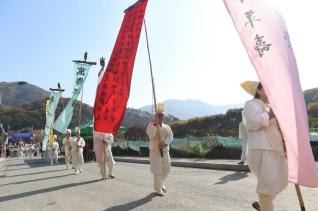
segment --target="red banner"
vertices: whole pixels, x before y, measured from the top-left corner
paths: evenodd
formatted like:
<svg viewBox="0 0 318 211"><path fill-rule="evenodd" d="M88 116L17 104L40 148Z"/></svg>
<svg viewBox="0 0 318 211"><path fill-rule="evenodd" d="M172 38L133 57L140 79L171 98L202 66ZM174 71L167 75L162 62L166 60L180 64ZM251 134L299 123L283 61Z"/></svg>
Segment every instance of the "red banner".
<svg viewBox="0 0 318 211"><path fill-rule="evenodd" d="M137 49L147 4L148 0L141 0L127 9L113 50L110 59L98 88L95 100L94 109L94 131L116 133L122 121L125 111L130 91L131 78Z"/></svg>

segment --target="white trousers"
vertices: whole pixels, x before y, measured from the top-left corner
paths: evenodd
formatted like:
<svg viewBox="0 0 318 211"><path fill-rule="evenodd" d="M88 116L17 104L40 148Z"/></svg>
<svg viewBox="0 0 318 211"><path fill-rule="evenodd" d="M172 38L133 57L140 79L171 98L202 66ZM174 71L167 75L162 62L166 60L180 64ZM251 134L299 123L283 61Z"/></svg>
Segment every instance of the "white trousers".
<svg viewBox="0 0 318 211"><path fill-rule="evenodd" d="M154 150L150 150L149 157L150 155L150 164L151 172L154 176L154 190L157 192L162 192L162 188L164 184L164 182L167 178L169 173L170 173L171 163L171 161L168 149L163 149L163 157L161 157L160 151Z"/></svg>
<svg viewBox="0 0 318 211"><path fill-rule="evenodd" d="M243 138L242 140L241 138L242 146L242 151L241 158L241 162L245 162L246 160L246 155L247 151L246 153L247 149L247 139Z"/></svg>
<svg viewBox="0 0 318 211"><path fill-rule="evenodd" d="M112 175L113 165L114 167L115 163L111 149L111 145L107 145L105 146L105 150L104 152L106 156L105 155L105 159L104 164L98 166L100 166L100 172L103 178L107 177L106 176L106 168L108 171L108 175Z"/></svg>
<svg viewBox="0 0 318 211"><path fill-rule="evenodd" d="M285 158L281 153L270 150L254 149L248 149L247 161L248 165L252 173L256 175L257 180L257 184L256 191L258 194L260 206L262 211L273 211L273 201L276 195L285 189L288 183L287 176L288 175L287 168L287 162Z"/></svg>
<svg viewBox="0 0 318 211"><path fill-rule="evenodd" d="M65 161L66 167L68 170L69 166L71 159L71 150L67 149L65 149Z"/></svg>
<svg viewBox="0 0 318 211"><path fill-rule="evenodd" d="M81 149L76 150L76 149L71 151L72 153L72 163L74 166L76 172L80 170L82 170L84 162L83 154L83 150Z"/></svg>

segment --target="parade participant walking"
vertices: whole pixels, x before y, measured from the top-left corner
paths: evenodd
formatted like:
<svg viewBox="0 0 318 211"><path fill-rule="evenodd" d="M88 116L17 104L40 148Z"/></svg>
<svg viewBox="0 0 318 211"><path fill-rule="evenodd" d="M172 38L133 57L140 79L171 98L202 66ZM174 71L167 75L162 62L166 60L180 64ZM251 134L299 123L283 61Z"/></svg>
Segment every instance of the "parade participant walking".
<svg viewBox="0 0 318 211"><path fill-rule="evenodd" d="M246 156L247 142L247 132L243 122L240 122L239 125L239 139L241 140L242 146L241 160L240 161L238 164L244 164L246 160Z"/></svg>
<svg viewBox="0 0 318 211"><path fill-rule="evenodd" d="M100 168L100 173L102 177L102 181L106 179L106 175L110 178L115 178L115 177L112 173L113 167L115 164L111 149L111 145L113 144L114 140L113 134L111 133L105 133L94 131L93 135L94 139L94 148L96 160L97 163ZM108 176L107 173L107 168L108 170Z"/></svg>
<svg viewBox="0 0 318 211"><path fill-rule="evenodd" d="M263 88L261 83L257 82L248 81L240 85L247 91L255 97L251 100L247 101L242 112L243 116L243 121L247 131L248 150L247 163L252 173L256 175L257 181L256 191L258 195L260 207L260 210L265 211L273 211L273 201L277 194L284 190L288 184L287 177L287 164L285 156L282 136L279 129L279 126L274 113L268 104L267 96ZM253 202L253 207L259 210L257 202Z"/></svg>
<svg viewBox="0 0 318 211"><path fill-rule="evenodd" d="M154 186L155 193L159 196L163 196L166 191L164 184L164 182L167 178L169 173L170 173L171 161L169 153L169 145L173 139L173 134L171 129L169 125L163 123L164 111L164 104L158 102L157 108L157 112L154 121L148 124L146 132L149 138L149 151L151 173L153 174Z"/></svg>
<svg viewBox="0 0 318 211"><path fill-rule="evenodd" d="M75 174L80 174L78 173L83 172L83 166L84 162L83 153L83 147L85 146L85 142L83 138L81 137L80 136L80 131L79 127L76 127L75 130L75 137L72 138L71 147L72 147L71 151L72 157L72 164L74 165L75 169Z"/></svg>
<svg viewBox="0 0 318 211"><path fill-rule="evenodd" d="M57 135L53 135L53 141L52 145L51 149L52 147L52 152L51 157L50 164L53 165L53 161L55 161L56 165L58 165L58 161L59 147L59 143L57 141Z"/></svg>
<svg viewBox="0 0 318 211"><path fill-rule="evenodd" d="M69 167L71 159L71 144L72 140L71 135L71 131L72 130L68 129L66 131L66 137L64 138L62 143L63 143L65 151L65 159L66 169L69 169Z"/></svg>

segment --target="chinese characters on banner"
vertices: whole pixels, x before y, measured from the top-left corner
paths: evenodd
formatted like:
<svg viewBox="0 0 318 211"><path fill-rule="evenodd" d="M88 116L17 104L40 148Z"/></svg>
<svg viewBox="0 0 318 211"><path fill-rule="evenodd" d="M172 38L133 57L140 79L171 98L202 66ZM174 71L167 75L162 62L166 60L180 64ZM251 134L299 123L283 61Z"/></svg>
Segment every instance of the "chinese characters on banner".
<svg viewBox="0 0 318 211"><path fill-rule="evenodd" d="M47 110L46 117L45 131L44 138L42 146L42 150L45 151L46 151L48 142L49 140L50 132L52 129L53 124L54 120L55 112L57 106L61 95L61 92L57 91L51 91L51 94Z"/></svg>
<svg viewBox="0 0 318 211"><path fill-rule="evenodd" d="M309 138L308 119L302 91L299 79L298 69L286 26L283 19L277 11L265 0L223 0L243 43L250 59L267 94L269 101L279 123L285 141L286 147L288 166L288 180L293 183L309 187L318 187L318 172L315 166Z"/></svg>
<svg viewBox="0 0 318 211"><path fill-rule="evenodd" d="M141 31L145 12L147 3L147 0L140 1L133 7L125 11L125 15L113 50L110 59L97 90L94 107L94 130L100 132L116 133L122 121L125 111L129 95L130 89L131 78Z"/></svg>
<svg viewBox="0 0 318 211"><path fill-rule="evenodd" d="M87 76L90 68L91 68L92 64L82 63L75 63L74 66L73 89L72 96L70 100L63 111L59 116L55 122L54 127L54 129L64 134L66 133L66 130L71 121L73 114L74 106L77 99L82 89Z"/></svg>

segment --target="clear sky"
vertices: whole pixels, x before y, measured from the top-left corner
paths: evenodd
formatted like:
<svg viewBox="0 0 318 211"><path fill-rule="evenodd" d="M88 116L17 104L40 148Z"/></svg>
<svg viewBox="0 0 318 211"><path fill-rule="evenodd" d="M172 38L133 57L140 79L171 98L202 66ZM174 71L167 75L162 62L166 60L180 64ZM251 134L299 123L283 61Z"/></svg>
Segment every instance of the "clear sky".
<svg viewBox="0 0 318 211"><path fill-rule="evenodd" d="M169 99L197 99L214 105L241 103L250 98L240 87L240 83L248 79L258 79L233 24L225 8L222 0L149 0L146 12L146 19L158 101L163 101ZM73 59L82 59L84 51L88 51L88 60L99 62L100 57L105 57L107 65L124 15L123 10L132 4L137 0L44 0L0 0L0 21L1 25L0 42L0 81L26 81L47 90L55 87L58 81L66 90L63 97L70 97L73 79ZM318 87L317 67L318 31L317 25L318 15L316 10L318 2L314 0L293 1L287 0L275 0L281 11L289 30L290 37L297 60L302 88L306 89ZM139 45L133 75L129 102L128 107L138 108L152 103L152 95L149 68L144 30L143 29ZM96 65L91 70L84 86L83 102L94 105L97 76L100 66Z"/></svg>

